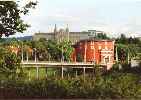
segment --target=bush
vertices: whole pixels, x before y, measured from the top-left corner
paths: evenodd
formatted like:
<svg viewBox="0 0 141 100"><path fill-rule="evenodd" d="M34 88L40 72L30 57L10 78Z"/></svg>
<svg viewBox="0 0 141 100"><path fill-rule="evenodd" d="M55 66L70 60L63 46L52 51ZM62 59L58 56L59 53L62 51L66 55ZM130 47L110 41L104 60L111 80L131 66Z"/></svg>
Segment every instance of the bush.
<svg viewBox="0 0 141 100"><path fill-rule="evenodd" d="M4 87L6 88L10 88L15 91L15 97L40 98L85 98L92 99L90 98L97 99L103 99L110 98L114 99L129 98L141 98L141 90L140 77L136 75L127 73L120 73L116 72L118 73L111 73L107 75L99 77L95 77L93 80L88 77L85 78L85 81L83 77L73 78L75 79L61 79L53 80L55 79L39 80L34 80L26 82L24 81L8 81L3 84L5 84Z"/></svg>
<svg viewBox="0 0 141 100"><path fill-rule="evenodd" d="M1 50L0 55L0 74L6 77L7 78L11 78L9 79L16 77L14 76L20 74L21 70L20 63L21 62L20 58L16 56L16 54L11 52L7 49L3 48L0 48L0 52Z"/></svg>

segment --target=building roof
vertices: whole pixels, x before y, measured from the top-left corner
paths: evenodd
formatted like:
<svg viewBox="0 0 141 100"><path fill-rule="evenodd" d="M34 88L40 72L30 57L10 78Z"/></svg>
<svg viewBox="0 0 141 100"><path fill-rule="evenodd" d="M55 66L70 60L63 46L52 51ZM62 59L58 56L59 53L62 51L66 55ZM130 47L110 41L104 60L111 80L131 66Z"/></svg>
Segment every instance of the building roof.
<svg viewBox="0 0 141 100"><path fill-rule="evenodd" d="M35 33L35 35L53 35L55 33L52 32L50 33Z"/></svg>
<svg viewBox="0 0 141 100"><path fill-rule="evenodd" d="M99 42L99 41L106 42L111 42L116 40L111 39L107 40L109 39L83 39L85 40L81 40L76 43L73 45L72 44L73 47L77 46L80 42L92 42L90 41Z"/></svg>
<svg viewBox="0 0 141 100"><path fill-rule="evenodd" d="M82 41L89 41L87 42L92 41L115 41L112 39L99 39L92 38L88 39L80 40Z"/></svg>
<svg viewBox="0 0 141 100"><path fill-rule="evenodd" d="M89 32L68 32L71 34L87 34L91 32Z"/></svg>
<svg viewBox="0 0 141 100"><path fill-rule="evenodd" d="M35 33L35 35L53 35L54 33L55 32L52 32L48 33ZM68 32L71 34L87 34L91 32L89 32ZM57 33L59 33L58 31Z"/></svg>

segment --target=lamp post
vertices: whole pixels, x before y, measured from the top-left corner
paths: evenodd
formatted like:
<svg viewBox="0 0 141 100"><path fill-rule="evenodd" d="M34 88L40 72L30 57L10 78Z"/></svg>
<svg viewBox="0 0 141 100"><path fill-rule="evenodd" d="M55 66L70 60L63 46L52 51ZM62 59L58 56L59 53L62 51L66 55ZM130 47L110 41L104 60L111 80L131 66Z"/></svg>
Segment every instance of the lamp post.
<svg viewBox="0 0 141 100"><path fill-rule="evenodd" d="M48 55L48 59L50 63L50 53L49 52L50 48L47 48L48 52L47 50Z"/></svg>
<svg viewBox="0 0 141 100"><path fill-rule="evenodd" d="M22 63L24 59L23 50L23 40L22 42Z"/></svg>
<svg viewBox="0 0 141 100"><path fill-rule="evenodd" d="M36 50L36 48L34 48L35 53L34 56L34 58L35 56L34 61L37 62Z"/></svg>
<svg viewBox="0 0 141 100"><path fill-rule="evenodd" d="M26 60L28 63L29 58L28 55L29 57L28 51L29 53L28 49L29 50L27 46L26 51Z"/></svg>
<svg viewBox="0 0 141 100"><path fill-rule="evenodd" d="M21 53L22 59L22 63L24 60L24 53L23 44L23 40L21 40L22 46L21 51L22 55ZM20 37L24 37L22 33L21 32Z"/></svg>
<svg viewBox="0 0 141 100"><path fill-rule="evenodd" d="M64 75L64 67L62 65L61 72L61 76L63 79ZM62 47L61 50L62 48L62 53L61 62L64 62L64 55L63 54L64 50L63 49L63 45Z"/></svg>
<svg viewBox="0 0 141 100"><path fill-rule="evenodd" d="M61 58L61 62L64 62L64 56L63 52L64 54L63 45L62 48L62 53Z"/></svg>
<svg viewBox="0 0 141 100"><path fill-rule="evenodd" d="M39 78L39 68L36 64L36 76L38 80ZM37 55L36 57L37 52L36 54L37 50L36 48L33 48L35 53L34 54L34 58L35 56L34 61L37 62Z"/></svg>

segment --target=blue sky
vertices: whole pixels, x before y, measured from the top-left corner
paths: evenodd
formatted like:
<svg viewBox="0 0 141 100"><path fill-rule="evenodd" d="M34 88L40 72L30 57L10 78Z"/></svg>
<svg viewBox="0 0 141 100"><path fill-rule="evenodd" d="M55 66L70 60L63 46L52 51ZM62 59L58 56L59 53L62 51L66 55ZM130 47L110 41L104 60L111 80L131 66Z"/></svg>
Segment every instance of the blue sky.
<svg viewBox="0 0 141 100"><path fill-rule="evenodd" d="M57 24L58 28L61 28L66 27L67 23L69 25L70 31L86 31L90 29L94 29L104 31L108 34L112 36L118 36L120 32L121 33L126 33L126 35L137 36L141 36L141 0L38 0L38 6L33 10L31 12L28 16L23 17L24 20L32 26L26 31L24 35L32 35L37 32L49 32L53 31L54 25L55 24ZM18 36L20 35L15 35Z"/></svg>

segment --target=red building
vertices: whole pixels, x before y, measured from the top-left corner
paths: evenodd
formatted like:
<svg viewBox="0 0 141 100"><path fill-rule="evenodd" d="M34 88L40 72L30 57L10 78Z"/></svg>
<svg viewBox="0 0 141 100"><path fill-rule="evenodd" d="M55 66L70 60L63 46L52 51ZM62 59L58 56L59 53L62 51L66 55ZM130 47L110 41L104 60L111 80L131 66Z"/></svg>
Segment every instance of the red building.
<svg viewBox="0 0 141 100"><path fill-rule="evenodd" d="M108 70L109 69L110 69L114 63L114 47L115 41L111 40L83 40L79 42L74 46L75 49L73 53L73 61L77 61L90 62L94 62L96 64L102 65L106 65Z"/></svg>
<svg viewBox="0 0 141 100"><path fill-rule="evenodd" d="M17 55L20 50L20 48L18 47L13 46L9 46L9 48L8 48L11 52L16 54Z"/></svg>

